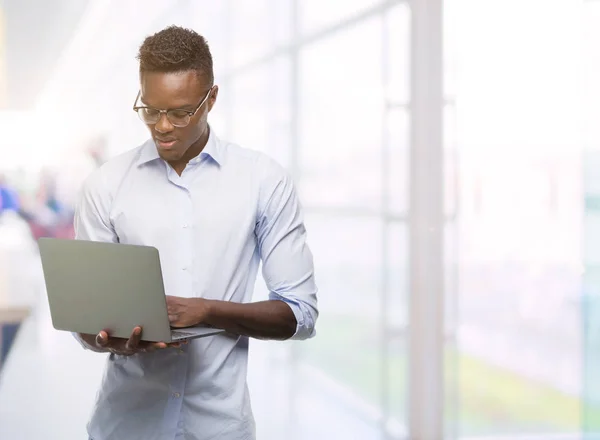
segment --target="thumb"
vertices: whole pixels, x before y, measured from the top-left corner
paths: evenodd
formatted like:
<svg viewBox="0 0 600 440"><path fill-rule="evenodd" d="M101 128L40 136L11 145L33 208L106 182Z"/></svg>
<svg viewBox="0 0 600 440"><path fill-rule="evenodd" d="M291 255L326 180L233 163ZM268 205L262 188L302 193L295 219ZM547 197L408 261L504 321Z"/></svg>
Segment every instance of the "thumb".
<svg viewBox="0 0 600 440"><path fill-rule="evenodd" d="M108 344L108 335L106 331L102 330L103 331L100 331L96 337L96 344L100 346L104 346Z"/></svg>

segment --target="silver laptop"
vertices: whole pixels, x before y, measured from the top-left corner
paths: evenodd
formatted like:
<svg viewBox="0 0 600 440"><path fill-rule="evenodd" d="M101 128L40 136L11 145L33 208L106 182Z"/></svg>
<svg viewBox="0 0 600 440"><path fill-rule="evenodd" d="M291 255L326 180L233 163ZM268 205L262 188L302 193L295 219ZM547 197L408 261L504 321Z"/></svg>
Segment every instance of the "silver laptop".
<svg viewBox="0 0 600 440"><path fill-rule="evenodd" d="M111 336L129 338L135 326L142 326L142 341L168 342L214 335L224 331L204 326L171 329L168 317L162 273L158 251L155 247L64 239L40 238L38 242L52 321L54 329L80 333L95 334L102 330L108 330Z"/></svg>

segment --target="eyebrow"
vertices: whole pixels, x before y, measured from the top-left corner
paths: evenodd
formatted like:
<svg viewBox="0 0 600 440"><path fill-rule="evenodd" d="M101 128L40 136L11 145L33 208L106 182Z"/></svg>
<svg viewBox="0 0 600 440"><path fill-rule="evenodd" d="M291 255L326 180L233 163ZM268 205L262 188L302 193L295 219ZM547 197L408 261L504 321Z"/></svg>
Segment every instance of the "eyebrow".
<svg viewBox="0 0 600 440"><path fill-rule="evenodd" d="M183 106L176 108L179 109L189 110L191 111L195 109L195 105L189 104L187 104Z"/></svg>

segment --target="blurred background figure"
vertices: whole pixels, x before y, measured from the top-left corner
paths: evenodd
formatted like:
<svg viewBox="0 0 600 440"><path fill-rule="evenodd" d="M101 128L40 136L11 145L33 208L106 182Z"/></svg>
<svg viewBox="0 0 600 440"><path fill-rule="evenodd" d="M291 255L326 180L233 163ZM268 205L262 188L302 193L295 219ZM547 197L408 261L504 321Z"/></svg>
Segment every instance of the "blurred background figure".
<svg viewBox="0 0 600 440"><path fill-rule="evenodd" d="M17 191L8 184L6 177L0 174L0 212L9 211L16 212L20 212L19 197Z"/></svg>
<svg viewBox="0 0 600 440"><path fill-rule="evenodd" d="M31 275L35 268L35 259L37 252L31 239L30 230L24 218L17 190L9 184L6 178L0 174L0 369L8 354L20 325L20 320L15 318L20 309L34 307L39 299L34 296L40 291L39 286L31 282Z"/></svg>
<svg viewBox="0 0 600 440"><path fill-rule="evenodd" d="M316 338L305 344L251 342L250 381L259 440L289 438L381 440L496 439L600 439L600 0L181 0L165 1L1 0L0 5L0 176L0 317L10 304L26 304L32 311L20 328L0 372L0 439L82 439L104 361L82 352L69 337L52 329L34 240L43 236L72 237L72 215L82 180L107 159L141 144L148 135L132 109L138 90L136 51L143 38L172 23L193 28L207 38L213 54L220 99L209 120L220 137L268 153L293 173L304 204L309 240L314 251L321 312ZM263 279L258 279L255 299L266 298Z"/></svg>
<svg viewBox="0 0 600 440"><path fill-rule="evenodd" d="M60 200L57 191L57 177L49 170L45 170L40 173L40 178L33 202L28 211L23 213L30 226L33 237L36 240L41 237L73 238L73 206L69 206Z"/></svg>

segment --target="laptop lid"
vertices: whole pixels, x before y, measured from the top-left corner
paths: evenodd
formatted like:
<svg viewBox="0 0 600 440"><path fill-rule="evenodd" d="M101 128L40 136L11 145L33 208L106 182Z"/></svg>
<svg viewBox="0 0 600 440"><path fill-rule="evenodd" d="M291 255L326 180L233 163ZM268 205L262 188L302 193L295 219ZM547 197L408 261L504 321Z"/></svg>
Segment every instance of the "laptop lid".
<svg viewBox="0 0 600 440"><path fill-rule="evenodd" d="M104 329L113 336L128 338L136 325L143 326L142 340L170 342L171 329L169 325L163 281L158 249L147 246L49 238L40 238L38 242L53 326L57 329L81 333L95 334Z"/></svg>

